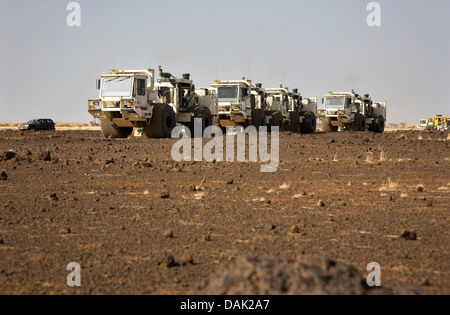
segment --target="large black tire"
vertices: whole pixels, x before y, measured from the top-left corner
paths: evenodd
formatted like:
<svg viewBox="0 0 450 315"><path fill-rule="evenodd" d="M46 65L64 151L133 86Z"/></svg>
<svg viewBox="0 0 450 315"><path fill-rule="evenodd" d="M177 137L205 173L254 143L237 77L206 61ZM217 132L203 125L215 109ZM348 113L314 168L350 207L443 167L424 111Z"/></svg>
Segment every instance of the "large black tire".
<svg viewBox="0 0 450 315"><path fill-rule="evenodd" d="M367 130L366 121L365 116L361 114L357 113L359 114L355 114L354 122L352 126L350 128L351 130L359 132L363 132Z"/></svg>
<svg viewBox="0 0 450 315"><path fill-rule="evenodd" d="M268 128L268 132L272 132L272 127L279 127L279 132L282 132L283 130L283 117L281 112L279 111L277 111L272 114L272 118L270 120Z"/></svg>
<svg viewBox="0 0 450 315"><path fill-rule="evenodd" d="M198 106L194 108L193 113L193 117L191 118L191 122L186 124L186 127L189 128L191 133L192 137L195 137L194 130L195 132L195 119L201 119L202 121L202 127L201 131L202 133L200 137L204 137L203 136L205 129L213 125L213 118L210 109L207 107L202 106Z"/></svg>
<svg viewBox="0 0 450 315"><path fill-rule="evenodd" d="M329 120L323 120L321 126L321 128L322 132L326 133L337 132L339 129L339 127L331 125L328 121Z"/></svg>
<svg viewBox="0 0 450 315"><path fill-rule="evenodd" d="M384 133L385 127L385 120L383 116L376 116L374 119L374 120L370 126L369 124L369 131L371 131L376 133L380 133L380 134Z"/></svg>
<svg viewBox="0 0 450 315"><path fill-rule="evenodd" d="M299 117L299 113L295 111L290 111L289 114L290 122L288 123L286 123L284 130L290 131L296 133L300 133Z"/></svg>
<svg viewBox="0 0 450 315"><path fill-rule="evenodd" d="M315 133L317 128L317 119L314 113L312 112L302 112L298 115L306 117L300 125L300 132L303 134L308 134Z"/></svg>
<svg viewBox="0 0 450 315"><path fill-rule="evenodd" d="M260 109L254 109L253 108L251 118L252 116L252 125L255 126L258 131L260 130L260 127L262 127L266 126L266 116L264 110Z"/></svg>
<svg viewBox="0 0 450 315"><path fill-rule="evenodd" d="M102 133L105 138L112 138L123 139L127 138L131 135L133 131L133 127L119 127L111 121L109 120L101 120L101 129Z"/></svg>
<svg viewBox="0 0 450 315"><path fill-rule="evenodd" d="M153 115L151 119L150 124L144 124L143 130L146 136L150 138L170 138L172 131L176 125L176 116L174 111L169 105L165 104L155 104L153 111Z"/></svg>

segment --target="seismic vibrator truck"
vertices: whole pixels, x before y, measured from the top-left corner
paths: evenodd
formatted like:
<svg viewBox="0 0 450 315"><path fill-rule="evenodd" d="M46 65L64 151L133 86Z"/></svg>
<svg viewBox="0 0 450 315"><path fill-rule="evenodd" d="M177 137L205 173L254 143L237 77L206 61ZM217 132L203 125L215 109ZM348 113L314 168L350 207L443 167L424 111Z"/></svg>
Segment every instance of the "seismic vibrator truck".
<svg viewBox="0 0 450 315"><path fill-rule="evenodd" d="M280 126L280 130L296 132L307 134L308 133L315 133L317 124L317 98L303 98L296 88L290 93L289 88L281 86L278 88L271 88L265 89L266 103L264 108L266 117L268 116L269 126Z"/></svg>
<svg viewBox="0 0 450 315"><path fill-rule="evenodd" d="M146 136L152 138L170 138L174 127L178 124L186 125L193 131L194 119L199 117L202 121L202 131L213 124L213 120L217 110L212 98L206 92L203 96L198 95L189 74L183 74L183 78L177 78L168 73L164 73L159 66L159 78L155 83L155 71L151 69L141 70L115 70L103 74L101 79L97 81L97 88L100 92L99 99L88 99L88 111L96 119L100 120L102 133L107 138L128 138L132 133L134 128L141 128Z"/></svg>
<svg viewBox="0 0 450 315"><path fill-rule="evenodd" d="M377 133L383 133L385 129L386 119L386 102L374 103L368 94L361 96L352 91L350 92L330 92L323 100L324 108L318 111L322 126L322 132L337 132L341 128L348 130L358 131L362 132L368 130Z"/></svg>

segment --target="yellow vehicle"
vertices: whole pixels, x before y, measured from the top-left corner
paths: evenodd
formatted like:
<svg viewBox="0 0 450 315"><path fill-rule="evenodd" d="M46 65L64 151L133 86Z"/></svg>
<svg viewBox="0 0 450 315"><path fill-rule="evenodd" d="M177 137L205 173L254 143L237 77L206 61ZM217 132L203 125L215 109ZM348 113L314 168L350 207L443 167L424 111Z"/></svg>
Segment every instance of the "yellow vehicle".
<svg viewBox="0 0 450 315"><path fill-rule="evenodd" d="M432 117L428 117L424 119L421 120L418 126L419 129L426 130L448 130L449 128L450 117L446 116L439 115Z"/></svg>
<svg viewBox="0 0 450 315"><path fill-rule="evenodd" d="M437 130L448 130L445 128L448 128L448 122L450 119L450 117L442 116L443 115L438 115L433 118L434 120L434 125L435 125Z"/></svg>

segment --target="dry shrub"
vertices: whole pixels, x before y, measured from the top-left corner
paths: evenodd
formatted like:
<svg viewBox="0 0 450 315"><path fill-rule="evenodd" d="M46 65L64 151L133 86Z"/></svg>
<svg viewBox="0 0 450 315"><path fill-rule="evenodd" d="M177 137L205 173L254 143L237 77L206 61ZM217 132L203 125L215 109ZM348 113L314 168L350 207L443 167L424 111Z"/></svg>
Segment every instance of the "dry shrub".
<svg viewBox="0 0 450 315"><path fill-rule="evenodd" d="M379 190L380 192L383 191L397 191L399 187L399 184L394 182L389 178L388 179L387 183L383 183Z"/></svg>

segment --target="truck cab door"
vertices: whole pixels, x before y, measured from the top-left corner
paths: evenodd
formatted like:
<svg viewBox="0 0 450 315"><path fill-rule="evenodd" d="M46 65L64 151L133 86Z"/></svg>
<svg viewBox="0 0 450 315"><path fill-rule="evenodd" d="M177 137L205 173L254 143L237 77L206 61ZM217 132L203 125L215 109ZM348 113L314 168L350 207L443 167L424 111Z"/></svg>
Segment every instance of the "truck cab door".
<svg viewBox="0 0 450 315"><path fill-rule="evenodd" d="M147 101L148 97L147 92L147 80L145 79L136 78L135 81L135 87L134 91L135 97L135 104L133 105L138 106L144 108L147 106Z"/></svg>
<svg viewBox="0 0 450 315"><path fill-rule="evenodd" d="M345 108L345 114L349 117L351 116L353 107L354 107L353 100L350 98L346 98L345 105L344 104Z"/></svg>

